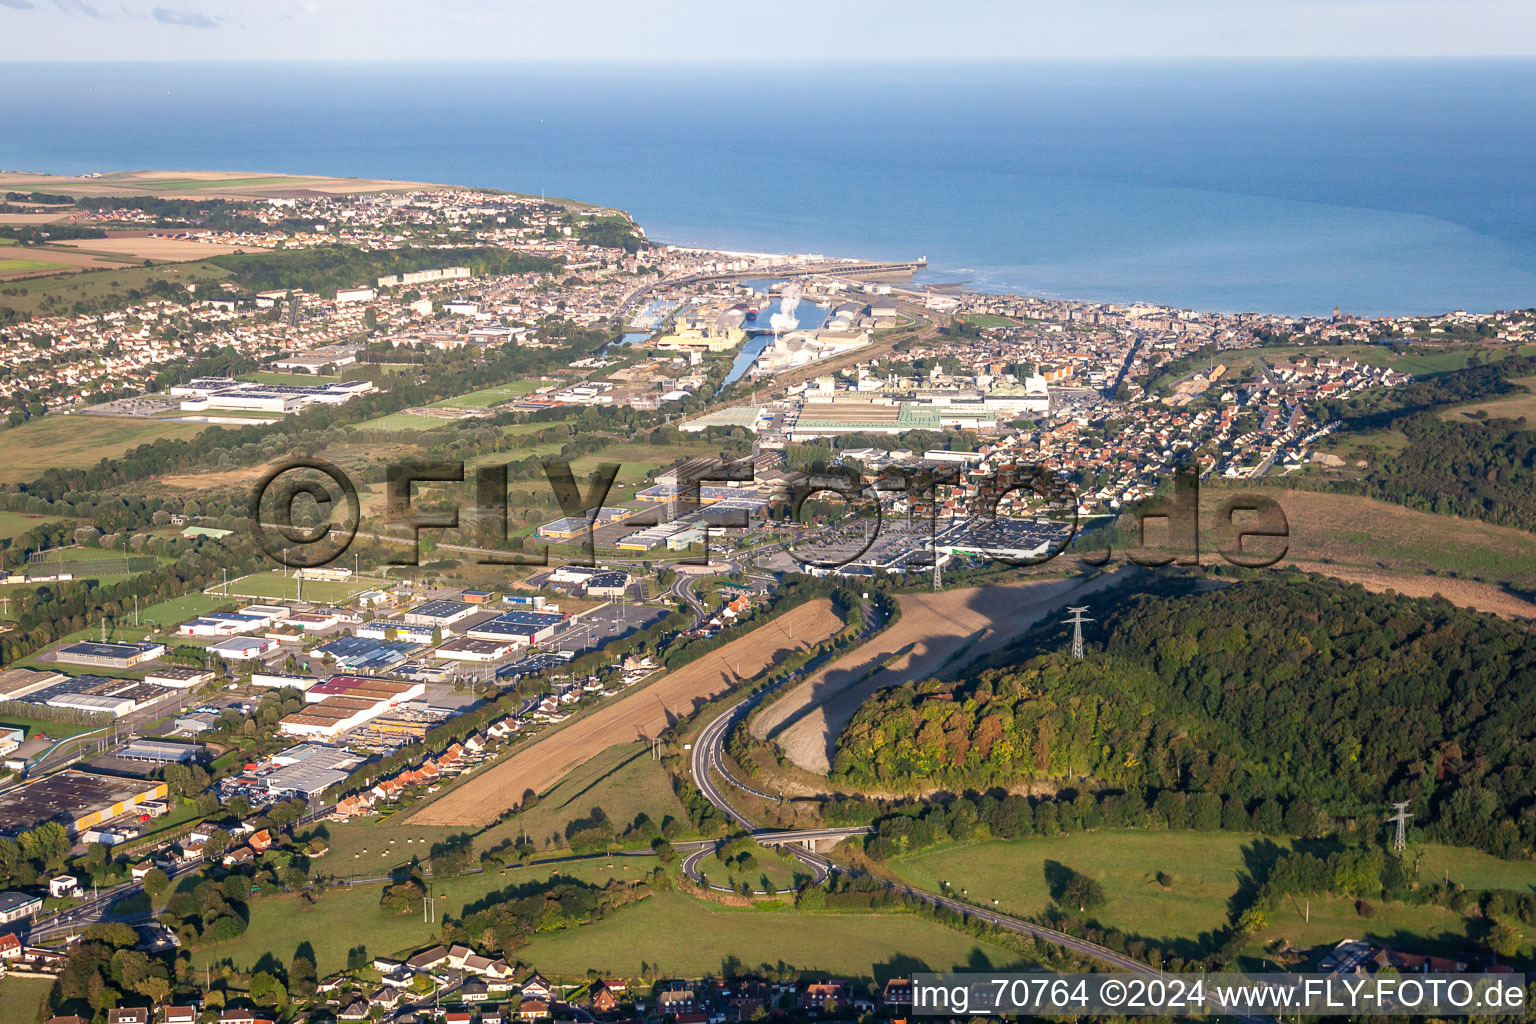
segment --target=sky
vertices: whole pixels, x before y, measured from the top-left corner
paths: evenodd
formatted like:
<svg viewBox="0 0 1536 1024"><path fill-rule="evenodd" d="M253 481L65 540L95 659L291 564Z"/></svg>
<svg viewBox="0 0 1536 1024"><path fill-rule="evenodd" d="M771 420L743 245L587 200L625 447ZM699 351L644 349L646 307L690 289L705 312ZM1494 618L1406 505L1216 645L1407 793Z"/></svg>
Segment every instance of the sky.
<svg viewBox="0 0 1536 1024"><path fill-rule="evenodd" d="M778 55L787 60L1151 59L1295 57L1536 56L1536 0L412 0L0 0L0 60L329 60L392 59L729 61Z"/></svg>

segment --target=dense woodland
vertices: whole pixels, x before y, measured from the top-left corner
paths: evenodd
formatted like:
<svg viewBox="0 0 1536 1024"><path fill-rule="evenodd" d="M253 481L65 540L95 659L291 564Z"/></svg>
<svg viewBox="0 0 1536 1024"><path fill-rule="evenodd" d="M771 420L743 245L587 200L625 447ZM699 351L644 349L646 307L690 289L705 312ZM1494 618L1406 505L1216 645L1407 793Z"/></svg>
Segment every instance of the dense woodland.
<svg viewBox="0 0 1536 1024"><path fill-rule="evenodd" d="M1380 429L1395 429L1407 437L1409 444L1402 450L1377 460L1358 481L1329 481L1330 486L1440 514L1454 514L1527 530L1536 528L1536 431L1523 420L1491 419L1480 422L1448 422L1439 418L1438 409L1521 391L1514 379L1536 375L1536 358L1515 358L1428 377L1382 392L1321 404L1315 411L1322 421L1341 419L1349 431L1367 434Z"/></svg>
<svg viewBox="0 0 1536 1024"><path fill-rule="evenodd" d="M377 277L451 265L468 267L475 276L554 272L560 265L558 261L495 247L465 248L448 250L411 248L371 251L340 245L292 251L235 254L211 257L208 262L230 271L233 280L251 292L284 288L304 290L330 296L338 289L374 281Z"/></svg>
<svg viewBox="0 0 1536 1024"><path fill-rule="evenodd" d="M1188 580L1162 579L1140 594L1100 596L1090 613L1113 632L1082 662L1063 655L1066 636L1061 625L1038 628L1010 653L959 682L928 681L880 692L864 705L840 738L833 773L846 782L912 789L939 784L959 791L1022 783L1077 785L1142 794L1165 790L1215 794L1251 808L1269 800L1306 801L1326 817L1378 816L1390 800L1410 800L1416 823L1432 837L1477 846L1505 857L1525 856L1536 844L1536 648L1525 628L1434 601L1371 595L1358 586L1277 573L1200 593Z"/></svg>

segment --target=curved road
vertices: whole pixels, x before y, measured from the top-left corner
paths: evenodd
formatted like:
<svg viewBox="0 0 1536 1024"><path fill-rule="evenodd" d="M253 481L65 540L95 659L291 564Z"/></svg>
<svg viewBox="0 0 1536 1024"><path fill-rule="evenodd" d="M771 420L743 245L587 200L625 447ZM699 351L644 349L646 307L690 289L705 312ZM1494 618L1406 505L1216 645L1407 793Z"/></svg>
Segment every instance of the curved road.
<svg viewBox="0 0 1536 1024"><path fill-rule="evenodd" d="M759 792L743 785L726 770L723 761L723 742L733 725L770 691L764 690L743 699L720 714L703 729L694 745L691 765L694 779L703 794L720 811L760 840L776 837L809 839L838 837L873 831L869 829L783 831L763 828L731 804L710 774L712 768L730 783L760 796ZM1158 969L1085 939L901 882L880 878L881 884L894 892L1025 935L1037 941L1048 942L1121 971L1157 977ZM853 876L861 873L810 851L789 847L789 852L813 869L828 874L835 869ZM700 884L709 884L697 872L698 861L709 851L705 848L685 859L683 867L689 878ZM1270 1022L1269 1018L1245 1017L1249 1022Z"/></svg>

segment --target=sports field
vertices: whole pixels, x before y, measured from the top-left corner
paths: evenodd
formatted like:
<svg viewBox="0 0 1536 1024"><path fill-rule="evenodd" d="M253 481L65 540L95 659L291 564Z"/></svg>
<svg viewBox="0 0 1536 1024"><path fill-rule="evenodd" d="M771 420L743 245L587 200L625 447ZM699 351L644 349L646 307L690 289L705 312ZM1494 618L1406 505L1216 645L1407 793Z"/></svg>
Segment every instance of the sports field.
<svg viewBox="0 0 1536 1024"><path fill-rule="evenodd" d="M362 422L356 425L356 429L365 430L429 430L440 429L453 423L453 420L440 419L404 413L392 413Z"/></svg>
<svg viewBox="0 0 1536 1024"><path fill-rule="evenodd" d="M385 584L381 581L365 578L343 581L303 579L294 576L291 570L274 569L213 585L206 591L210 596L219 597L225 596L261 600L299 600L302 593L302 600L313 602L341 602L363 592Z"/></svg>
<svg viewBox="0 0 1536 1024"><path fill-rule="evenodd" d="M691 713L698 705L744 681L753 678L792 652L807 649L836 633L843 626L826 599L805 603L755 630L629 694L611 699L567 726L523 748L499 764L459 786L413 815L411 822L432 825L485 825L522 799L527 789L543 795L567 774L611 746L657 735L676 717Z"/></svg>
<svg viewBox="0 0 1536 1024"><path fill-rule="evenodd" d="M520 380L432 403L436 407L483 408L524 397L551 382L539 380Z"/></svg>

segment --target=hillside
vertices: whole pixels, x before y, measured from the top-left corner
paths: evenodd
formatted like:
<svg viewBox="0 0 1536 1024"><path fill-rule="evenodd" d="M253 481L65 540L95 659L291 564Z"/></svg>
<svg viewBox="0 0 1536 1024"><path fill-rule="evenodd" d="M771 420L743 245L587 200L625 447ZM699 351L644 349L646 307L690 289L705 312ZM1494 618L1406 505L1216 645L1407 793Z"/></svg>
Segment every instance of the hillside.
<svg viewBox="0 0 1536 1024"><path fill-rule="evenodd" d="M931 681L880 692L864 704L839 740L833 777L852 783L911 788L934 784L964 789L1047 781L1111 788L1208 792L1250 803L1270 798L1306 801L1328 816L1375 814L1390 800L1410 799L1417 823L1435 837L1515 857L1536 846L1536 651L1527 628L1455 608L1447 602L1377 595L1340 582L1275 572L1213 591L1174 577L1145 593L1097 595L1090 612L1106 632L1079 663L1063 655L1064 628L1052 623L959 683Z"/></svg>

